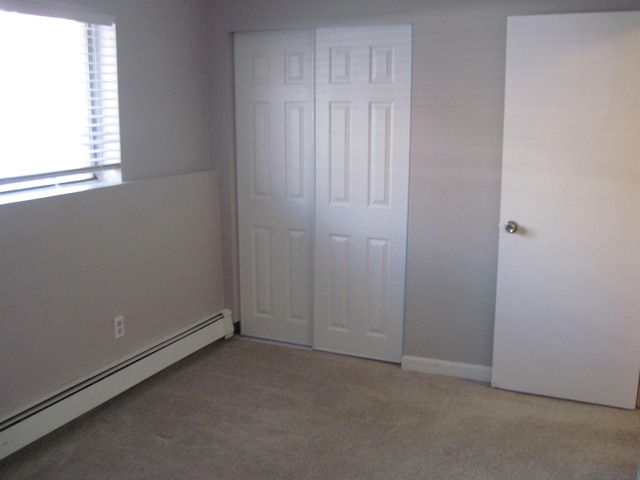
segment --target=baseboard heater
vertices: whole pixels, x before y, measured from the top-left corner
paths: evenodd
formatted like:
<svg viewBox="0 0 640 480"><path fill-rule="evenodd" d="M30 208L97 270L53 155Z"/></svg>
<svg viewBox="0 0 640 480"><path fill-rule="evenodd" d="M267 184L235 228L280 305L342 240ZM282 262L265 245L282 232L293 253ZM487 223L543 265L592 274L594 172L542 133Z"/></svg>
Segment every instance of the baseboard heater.
<svg viewBox="0 0 640 480"><path fill-rule="evenodd" d="M0 422L0 460L32 442L96 407L198 350L222 338L229 338L234 334L234 328L230 310L225 309L212 317L183 329L153 345L130 355L87 376Z"/></svg>

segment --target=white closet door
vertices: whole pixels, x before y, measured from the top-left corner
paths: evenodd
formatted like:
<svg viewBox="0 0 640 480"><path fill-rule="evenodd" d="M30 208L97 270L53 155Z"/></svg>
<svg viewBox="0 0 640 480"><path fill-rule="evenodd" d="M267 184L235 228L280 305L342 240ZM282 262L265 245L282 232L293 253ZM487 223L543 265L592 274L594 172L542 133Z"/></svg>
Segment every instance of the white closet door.
<svg viewBox="0 0 640 480"><path fill-rule="evenodd" d="M311 345L313 226L314 179L313 170L313 81L313 31L264 32L236 34L234 39L236 112L239 239L242 332L247 335L306 345Z"/></svg>
<svg viewBox="0 0 640 480"><path fill-rule="evenodd" d="M403 330L406 257L410 119L411 26L368 27L320 29L316 31L316 207L314 297L314 348L395 362L401 361Z"/></svg>

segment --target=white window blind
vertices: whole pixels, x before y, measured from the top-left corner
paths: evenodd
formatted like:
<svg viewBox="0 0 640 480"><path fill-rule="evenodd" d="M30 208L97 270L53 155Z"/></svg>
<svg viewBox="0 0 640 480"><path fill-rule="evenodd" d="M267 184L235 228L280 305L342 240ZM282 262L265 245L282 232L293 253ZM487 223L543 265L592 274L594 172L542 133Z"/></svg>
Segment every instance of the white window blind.
<svg viewBox="0 0 640 480"><path fill-rule="evenodd" d="M111 182L120 180L120 147L115 23L102 21L98 22L78 20L78 12L72 11L72 18L64 18L65 11L56 9L54 17L2 10L7 1L0 0L0 194L10 192L82 182ZM37 5L27 2L21 5Z"/></svg>

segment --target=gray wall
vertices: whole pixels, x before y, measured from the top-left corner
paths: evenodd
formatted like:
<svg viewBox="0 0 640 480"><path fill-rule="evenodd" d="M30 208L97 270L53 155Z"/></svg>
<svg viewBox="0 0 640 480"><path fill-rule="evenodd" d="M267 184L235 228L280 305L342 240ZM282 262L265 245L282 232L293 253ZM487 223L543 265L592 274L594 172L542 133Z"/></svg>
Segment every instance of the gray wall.
<svg viewBox="0 0 640 480"><path fill-rule="evenodd" d="M209 0L210 91L212 151L223 180L223 224L234 225L235 209L233 143L231 32L237 31L385 23L414 23L413 90L409 238L404 354L479 365L491 365L499 214L506 29L506 18L510 15L638 9L638 0L392 0ZM226 295L237 311L237 251L234 230L229 230L222 241L229 252L224 265Z"/></svg>
<svg viewBox="0 0 640 480"><path fill-rule="evenodd" d="M0 418L79 377L224 308L222 283L218 180L209 155L207 120L206 39L203 2L193 0L70 0L63 3L116 14L118 33L123 171L127 184L68 195L0 206ZM125 315L126 335L122 339L114 340L113 317L121 314Z"/></svg>
<svg viewBox="0 0 640 480"><path fill-rule="evenodd" d="M0 207L0 417L101 366L227 306L238 311L231 31L406 22L414 23L413 124L408 276L405 328L405 354L483 365L491 364L500 176L506 16L516 14L638 9L637 0L467 0L269 0L51 0L116 14L118 24L123 170L127 185ZM126 315L126 337L113 340L113 316Z"/></svg>

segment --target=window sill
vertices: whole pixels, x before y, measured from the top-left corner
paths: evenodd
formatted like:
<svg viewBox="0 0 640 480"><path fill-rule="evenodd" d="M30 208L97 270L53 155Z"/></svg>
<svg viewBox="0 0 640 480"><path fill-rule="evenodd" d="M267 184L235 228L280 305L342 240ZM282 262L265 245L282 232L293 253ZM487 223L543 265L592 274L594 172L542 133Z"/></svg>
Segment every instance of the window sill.
<svg viewBox="0 0 640 480"><path fill-rule="evenodd" d="M80 184L49 187L17 192L4 193L0 194L0 206L10 204L52 197L102 188L121 184L123 182L114 180L114 181L93 182Z"/></svg>

